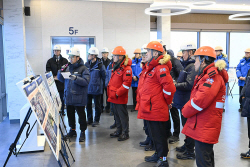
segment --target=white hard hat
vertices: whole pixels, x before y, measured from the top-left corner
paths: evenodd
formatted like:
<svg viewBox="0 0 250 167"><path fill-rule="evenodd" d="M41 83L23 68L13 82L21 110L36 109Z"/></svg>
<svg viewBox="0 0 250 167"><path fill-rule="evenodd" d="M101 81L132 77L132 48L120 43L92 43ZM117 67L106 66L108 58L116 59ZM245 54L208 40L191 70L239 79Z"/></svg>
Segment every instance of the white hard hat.
<svg viewBox="0 0 250 167"><path fill-rule="evenodd" d="M76 47L72 47L69 51L68 55L73 56L80 56L80 50Z"/></svg>
<svg viewBox="0 0 250 167"><path fill-rule="evenodd" d="M91 47L88 52L89 54L98 55L99 53L98 49L95 47Z"/></svg>
<svg viewBox="0 0 250 167"><path fill-rule="evenodd" d="M166 45L163 41L162 39L157 39L158 42L162 44L162 46Z"/></svg>
<svg viewBox="0 0 250 167"><path fill-rule="evenodd" d="M185 42L187 43L183 43L180 48L182 50L196 50L197 48L195 43L191 42Z"/></svg>
<svg viewBox="0 0 250 167"><path fill-rule="evenodd" d="M60 50L61 52L61 46L59 45L55 45L53 49L54 50Z"/></svg>
<svg viewBox="0 0 250 167"><path fill-rule="evenodd" d="M145 49L147 46L147 44L144 44L141 49L141 53L144 54L142 53L147 53L147 50Z"/></svg>
<svg viewBox="0 0 250 167"><path fill-rule="evenodd" d="M102 53L109 53L109 51L107 47L105 47L102 49Z"/></svg>

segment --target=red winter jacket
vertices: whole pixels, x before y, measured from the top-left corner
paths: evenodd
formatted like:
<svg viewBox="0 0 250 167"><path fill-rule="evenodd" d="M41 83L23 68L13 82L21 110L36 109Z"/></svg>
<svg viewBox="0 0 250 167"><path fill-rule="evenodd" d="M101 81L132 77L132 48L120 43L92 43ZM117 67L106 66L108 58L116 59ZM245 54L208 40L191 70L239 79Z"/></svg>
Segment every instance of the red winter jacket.
<svg viewBox="0 0 250 167"><path fill-rule="evenodd" d="M138 75L140 76L139 79L137 90L136 96L137 94L136 100L137 102L135 110L139 110L139 104L140 98L139 94L140 96L140 91L143 85L144 79L145 79L146 71L146 64L142 63L141 62L142 66L142 70L140 74Z"/></svg>
<svg viewBox="0 0 250 167"><path fill-rule="evenodd" d="M153 59L152 60L146 67L146 73L144 77L143 85L139 92L140 96L139 100L139 104L138 119L142 119L152 121L168 121L169 119L169 112L168 105L171 104L176 89L174 85L173 80L170 74L170 73L172 66L169 55L165 55L163 56L159 56L157 60ZM142 79L141 76L140 79Z"/></svg>
<svg viewBox="0 0 250 167"><path fill-rule="evenodd" d="M121 64L119 68L114 71L112 70L111 78L107 87L108 97L108 102L111 102L117 104L127 104L128 100L128 95L129 87L131 86L132 78L132 72L131 65L132 63L131 58L130 60L126 54L124 61ZM118 97L116 96L117 94L118 96Z"/></svg>
<svg viewBox="0 0 250 167"><path fill-rule="evenodd" d="M215 63L213 63L206 67L203 72L200 76L196 76L189 101L185 105L182 109L182 113L184 117L188 118L186 123L182 131L182 133L194 139L204 143L213 144L218 143L218 139L220 134L222 118L223 108L225 100L226 90L225 84L228 80L228 75L225 69L226 63L222 60L220 60Z"/></svg>

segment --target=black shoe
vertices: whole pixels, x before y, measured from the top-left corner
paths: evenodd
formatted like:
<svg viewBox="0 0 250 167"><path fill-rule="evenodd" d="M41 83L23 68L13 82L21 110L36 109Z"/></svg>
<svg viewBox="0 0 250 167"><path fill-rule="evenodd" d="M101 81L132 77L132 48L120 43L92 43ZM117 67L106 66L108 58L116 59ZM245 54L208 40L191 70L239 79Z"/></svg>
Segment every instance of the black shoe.
<svg viewBox="0 0 250 167"><path fill-rule="evenodd" d="M109 116L110 114L110 116L114 116L113 112L110 112Z"/></svg>
<svg viewBox="0 0 250 167"><path fill-rule="evenodd" d="M58 112L63 116L65 116L66 115L64 111L63 109L63 111L61 110Z"/></svg>
<svg viewBox="0 0 250 167"><path fill-rule="evenodd" d="M95 121L92 123L92 127L97 127L95 126L99 125L99 122Z"/></svg>
<svg viewBox="0 0 250 167"><path fill-rule="evenodd" d="M92 125L93 122L91 121L87 121L87 125Z"/></svg>
<svg viewBox="0 0 250 167"><path fill-rule="evenodd" d="M190 159L194 160L195 158L195 153L194 152L186 151L183 153L179 153L176 155L177 159L187 160Z"/></svg>
<svg viewBox="0 0 250 167"><path fill-rule="evenodd" d="M179 141L179 137L175 136L171 136L169 139L169 143L172 144L173 144Z"/></svg>
<svg viewBox="0 0 250 167"><path fill-rule="evenodd" d="M242 108L241 108L237 111L242 112Z"/></svg>
<svg viewBox="0 0 250 167"><path fill-rule="evenodd" d="M129 139L129 134L126 134L124 133L120 135L118 139L118 141L124 141L128 139Z"/></svg>
<svg viewBox="0 0 250 167"><path fill-rule="evenodd" d="M70 129L69 134L68 132L67 137L76 137L77 135L75 130Z"/></svg>
<svg viewBox="0 0 250 167"><path fill-rule="evenodd" d="M169 167L168 161L166 160L167 161L162 161L160 158L157 162L157 164L153 167Z"/></svg>
<svg viewBox="0 0 250 167"><path fill-rule="evenodd" d="M145 141L139 143L141 147L145 147L145 146L149 145L150 141L149 142L148 136Z"/></svg>
<svg viewBox="0 0 250 167"><path fill-rule="evenodd" d="M244 153L242 153L240 154L241 158L248 159L250 158L250 149L248 152Z"/></svg>
<svg viewBox="0 0 250 167"><path fill-rule="evenodd" d="M159 158L156 152L151 156L146 156L145 159L146 162L156 162L160 159Z"/></svg>
<svg viewBox="0 0 250 167"><path fill-rule="evenodd" d="M111 139L112 138L119 137L121 134L121 132L116 131L110 134Z"/></svg>
<svg viewBox="0 0 250 167"><path fill-rule="evenodd" d="M148 145L146 145L144 149L146 150L144 151L155 151L155 149L154 145L150 144Z"/></svg>
<svg viewBox="0 0 250 167"><path fill-rule="evenodd" d="M83 132L85 131L81 132L79 140L79 142L84 142L85 140L85 132Z"/></svg>
<svg viewBox="0 0 250 167"><path fill-rule="evenodd" d="M110 126L110 129L113 129L117 127L115 122L114 124Z"/></svg>
<svg viewBox="0 0 250 167"><path fill-rule="evenodd" d="M110 113L110 109L105 109L106 113Z"/></svg>
<svg viewBox="0 0 250 167"><path fill-rule="evenodd" d="M145 130L145 127L143 127L143 130Z"/></svg>
<svg viewBox="0 0 250 167"><path fill-rule="evenodd" d="M185 152L186 150L185 144L180 147L176 147L176 151L181 152Z"/></svg>

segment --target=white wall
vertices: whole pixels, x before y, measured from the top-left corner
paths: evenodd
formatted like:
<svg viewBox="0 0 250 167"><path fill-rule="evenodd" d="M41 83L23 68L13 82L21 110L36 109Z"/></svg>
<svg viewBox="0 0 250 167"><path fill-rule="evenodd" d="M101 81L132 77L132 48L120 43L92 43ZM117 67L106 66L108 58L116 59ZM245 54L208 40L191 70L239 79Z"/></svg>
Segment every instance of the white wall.
<svg viewBox="0 0 250 167"><path fill-rule="evenodd" d="M123 46L132 59L134 50L141 47L144 44L150 42L150 17L144 14L144 9L150 6L149 4L123 3L96 2L76 1L43 1L25 0L25 6L30 6L31 10L31 16L25 16L26 22L25 24L26 28L27 57L35 74L44 74L47 60L51 57L51 36L95 36L97 48L100 50L104 47L108 47L110 51L115 47L119 45ZM69 35L69 27L73 27L78 30L78 35ZM132 105L132 95L130 91L129 96L129 105Z"/></svg>

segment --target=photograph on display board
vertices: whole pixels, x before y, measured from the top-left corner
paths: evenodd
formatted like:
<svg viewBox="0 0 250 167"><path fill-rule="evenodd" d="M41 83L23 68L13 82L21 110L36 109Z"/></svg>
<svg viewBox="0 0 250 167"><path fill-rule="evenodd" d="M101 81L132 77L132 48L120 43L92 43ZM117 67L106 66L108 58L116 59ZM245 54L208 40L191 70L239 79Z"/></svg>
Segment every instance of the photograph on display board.
<svg viewBox="0 0 250 167"><path fill-rule="evenodd" d="M49 89L51 93L52 98L56 106L58 111L60 111L62 103L61 102L59 93L56 86L55 81L53 77L52 72L47 73L45 74L47 82L48 83Z"/></svg>
<svg viewBox="0 0 250 167"><path fill-rule="evenodd" d="M30 104L33 112L34 112L39 124L42 128L45 133L45 136L57 160L59 159L60 140L59 129L58 131L58 126L55 121L54 118L49 110L49 108L43 96L43 93L39 92L38 85L36 81L32 82L27 84L23 86L23 89Z"/></svg>

